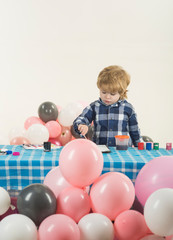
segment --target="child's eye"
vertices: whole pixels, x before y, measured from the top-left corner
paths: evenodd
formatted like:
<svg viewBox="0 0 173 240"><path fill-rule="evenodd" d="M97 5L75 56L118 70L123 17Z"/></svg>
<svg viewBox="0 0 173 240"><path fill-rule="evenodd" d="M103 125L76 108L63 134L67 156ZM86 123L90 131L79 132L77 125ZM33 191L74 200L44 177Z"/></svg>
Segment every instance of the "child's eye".
<svg viewBox="0 0 173 240"><path fill-rule="evenodd" d="M102 91L102 94L106 94L107 93Z"/></svg>
<svg viewBox="0 0 173 240"><path fill-rule="evenodd" d="M111 93L112 96L116 95L116 93Z"/></svg>

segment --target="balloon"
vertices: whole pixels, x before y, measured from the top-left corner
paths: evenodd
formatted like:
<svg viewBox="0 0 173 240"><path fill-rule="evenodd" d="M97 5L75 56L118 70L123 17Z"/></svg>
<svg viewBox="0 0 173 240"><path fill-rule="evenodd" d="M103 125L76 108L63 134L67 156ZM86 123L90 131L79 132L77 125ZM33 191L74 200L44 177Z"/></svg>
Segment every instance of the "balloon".
<svg viewBox="0 0 173 240"><path fill-rule="evenodd" d="M161 188L173 188L173 176L172 172L173 166L173 156L162 156L153 159L149 162L145 164L138 174L135 183L135 187L136 195L140 203L144 206L147 199L153 192Z"/></svg>
<svg viewBox="0 0 173 240"><path fill-rule="evenodd" d="M37 240L37 229L34 223L31 219L26 216L19 214L13 214L4 218L0 223L0 239L3 240Z"/></svg>
<svg viewBox="0 0 173 240"><path fill-rule="evenodd" d="M25 137L26 131L26 130L21 127L15 127L11 129L9 133L9 140L11 140L16 137L20 137L18 136L22 137Z"/></svg>
<svg viewBox="0 0 173 240"><path fill-rule="evenodd" d="M91 205L90 204L90 199L87 193L87 192L82 189L74 187L69 187L60 192L60 193L57 199L57 213L65 214L66 215L72 218L76 223L84 216L90 212Z"/></svg>
<svg viewBox="0 0 173 240"><path fill-rule="evenodd" d="M78 115L76 113L73 109L69 109L63 108L60 112L58 118L59 123L64 126L70 126L74 123L73 122Z"/></svg>
<svg viewBox="0 0 173 240"><path fill-rule="evenodd" d="M27 138L30 142L32 144L43 144L43 142L47 142L49 138L49 134L48 130L44 125L38 124L35 124L31 125L28 129L26 133L27 137Z"/></svg>
<svg viewBox="0 0 173 240"><path fill-rule="evenodd" d="M165 238L160 236L155 235L151 234L153 235L148 235L140 239L141 240L165 240ZM167 238L166 237L166 239L167 239ZM170 238L170 240L171 240L171 239Z"/></svg>
<svg viewBox="0 0 173 240"><path fill-rule="evenodd" d="M67 107L62 108L59 114L58 119L59 123L64 126L70 126L74 123L73 122L80 113L82 113L83 108L81 104L76 102L77 103L74 102L70 103L66 106Z"/></svg>
<svg viewBox="0 0 173 240"><path fill-rule="evenodd" d="M43 122L47 122L53 120L55 120L56 122L58 115L58 111L57 107L54 103L50 102L45 102L41 104L38 109L38 114L40 118Z"/></svg>
<svg viewBox="0 0 173 240"><path fill-rule="evenodd" d="M56 138L61 144L63 146L69 142L71 141L72 137L72 135L70 129L67 127L62 126L61 134Z"/></svg>
<svg viewBox="0 0 173 240"><path fill-rule="evenodd" d="M85 135L87 139L92 140L94 131L94 126L89 125L88 127L88 131L86 135ZM71 126L71 132L73 136L77 139L78 138L82 138L82 136L75 131L73 126Z"/></svg>
<svg viewBox="0 0 173 240"><path fill-rule="evenodd" d="M77 116L82 113L83 109L83 107L81 103L77 102L71 102L67 104L65 108L68 109L73 109L76 113Z"/></svg>
<svg viewBox="0 0 173 240"><path fill-rule="evenodd" d="M49 137L51 138L55 138L60 135L61 131L61 127L59 123L56 121L48 121L45 125L46 129L47 128L49 132Z"/></svg>
<svg viewBox="0 0 173 240"><path fill-rule="evenodd" d="M55 214L48 217L41 223L38 231L39 239L40 240L80 240L80 232L78 226L75 222L74 220L67 216L62 214Z"/></svg>
<svg viewBox="0 0 173 240"><path fill-rule="evenodd" d="M56 209L57 207L56 202L56 198L54 194L50 188L45 185L41 184L31 184L23 189L20 193L17 199L17 205L18 211L19 213L27 216L31 219L32 219L36 226L39 226L42 221L47 217L52 214L56 213Z"/></svg>
<svg viewBox="0 0 173 240"><path fill-rule="evenodd" d="M144 142L153 142L153 141L150 137L146 136L141 136Z"/></svg>
<svg viewBox="0 0 173 240"><path fill-rule="evenodd" d="M49 138L49 140L48 141L57 146L62 146L60 142L55 138Z"/></svg>
<svg viewBox="0 0 173 240"><path fill-rule="evenodd" d="M46 185L52 190L56 197L57 198L62 190L68 187L73 186L65 179L60 170L60 167L59 166L52 169L52 170L48 172L46 176L45 175L44 184Z"/></svg>
<svg viewBox="0 0 173 240"><path fill-rule="evenodd" d="M26 144L30 144L30 142L27 138L23 137L14 137L16 138L12 138L10 141L10 145L19 145Z"/></svg>
<svg viewBox="0 0 173 240"><path fill-rule="evenodd" d="M24 128L27 130L32 124L44 124L42 120L39 118L35 116L30 116L32 117L27 118L24 124Z"/></svg>
<svg viewBox="0 0 173 240"><path fill-rule="evenodd" d="M78 224L80 231L82 240L113 240L114 238L114 230L113 225L109 218L101 214L95 213L91 213L86 215L82 218L81 218Z"/></svg>
<svg viewBox="0 0 173 240"><path fill-rule="evenodd" d="M145 220L149 228L152 232L153 233L160 236L169 236L173 234L173 223L172 225L173 219L173 189L169 188L164 188L157 190L150 195L147 200L144 207L144 214Z"/></svg>
<svg viewBox="0 0 173 240"><path fill-rule="evenodd" d="M59 165L62 173L67 180L73 185L77 187L84 187L89 185L93 183L101 173L103 169L103 156L100 150L96 144L89 140L83 139L76 139L66 144L60 153L59 160Z"/></svg>
<svg viewBox="0 0 173 240"><path fill-rule="evenodd" d="M168 237L167 235L166 240L173 240L173 235L169 236ZM155 239L154 238L154 240L155 240Z"/></svg>
<svg viewBox="0 0 173 240"><path fill-rule="evenodd" d="M4 214L9 208L11 203L11 200L9 194L4 188L0 187L0 215Z"/></svg>
<svg viewBox="0 0 173 240"><path fill-rule="evenodd" d="M143 215L137 211L133 210L127 210L125 211L124 211L117 216L114 222L114 226L115 234L118 239L125 240L138 240L145 236L146 235L148 231L148 227L147 226Z"/></svg>
<svg viewBox="0 0 173 240"><path fill-rule="evenodd" d="M109 172L100 176L95 182L92 186L90 192L91 203L93 212L101 213L102 214L106 216L111 220L113 221L122 211L129 210L131 207L134 201L135 196L135 192L133 184L131 181L125 174L117 172Z"/></svg>

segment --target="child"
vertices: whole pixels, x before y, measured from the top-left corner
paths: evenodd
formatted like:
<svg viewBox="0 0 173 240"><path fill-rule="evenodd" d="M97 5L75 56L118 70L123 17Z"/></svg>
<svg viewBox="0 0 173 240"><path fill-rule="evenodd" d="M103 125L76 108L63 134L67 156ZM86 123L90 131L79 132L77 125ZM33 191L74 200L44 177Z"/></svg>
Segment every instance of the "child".
<svg viewBox="0 0 173 240"><path fill-rule="evenodd" d="M115 140L116 135L130 135L129 146L135 145L133 146L137 147L141 137L135 112L132 105L125 100L127 97L127 88L130 82L130 77L127 72L118 66L110 66L105 68L99 73L97 81L97 86L100 91L100 96L99 100L94 101L87 107L83 111L78 117L74 120L73 125L76 132L81 134L81 135L85 136L88 131L88 127L93 121L94 125L94 129L93 140L96 144L101 145L114 146L116 145Z"/></svg>

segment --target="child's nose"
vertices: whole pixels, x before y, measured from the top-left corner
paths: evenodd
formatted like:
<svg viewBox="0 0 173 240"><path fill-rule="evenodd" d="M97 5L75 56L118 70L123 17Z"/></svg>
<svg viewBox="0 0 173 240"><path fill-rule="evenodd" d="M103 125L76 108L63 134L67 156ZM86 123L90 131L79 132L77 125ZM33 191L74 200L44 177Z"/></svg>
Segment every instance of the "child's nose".
<svg viewBox="0 0 173 240"><path fill-rule="evenodd" d="M110 98L110 94L108 92L106 95L106 98Z"/></svg>

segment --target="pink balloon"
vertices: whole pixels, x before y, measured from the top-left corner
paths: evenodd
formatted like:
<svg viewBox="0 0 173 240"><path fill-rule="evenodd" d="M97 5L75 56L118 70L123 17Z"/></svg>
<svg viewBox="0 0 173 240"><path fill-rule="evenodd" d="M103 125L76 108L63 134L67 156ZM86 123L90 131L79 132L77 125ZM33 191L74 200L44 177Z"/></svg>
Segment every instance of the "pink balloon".
<svg viewBox="0 0 173 240"><path fill-rule="evenodd" d="M112 221L123 211L130 209L134 201L135 197L135 192L133 184L131 181L125 174L117 172L108 172L99 177L96 182L95 182L91 188L90 192L91 204L93 212L100 213L108 217Z"/></svg>
<svg viewBox="0 0 173 240"><path fill-rule="evenodd" d="M57 199L57 213L65 214L66 215L72 218L76 223L84 216L90 212L91 205L90 202L90 198L87 193L87 192L79 188L74 187L71 187L64 189L59 195Z"/></svg>
<svg viewBox="0 0 173 240"><path fill-rule="evenodd" d="M66 188L72 186L63 176L59 167L60 166L56 167L49 171L45 177L44 182L44 184L48 186L54 193L56 197L58 197L61 191Z"/></svg>
<svg viewBox="0 0 173 240"><path fill-rule="evenodd" d="M118 239L125 240L138 240L145 236L147 236L146 235L148 231L148 227L147 226L143 215L137 211L133 210L128 210L119 214L116 218L114 222L114 225L115 235Z"/></svg>
<svg viewBox="0 0 173 240"><path fill-rule="evenodd" d="M144 166L140 171L137 176L135 183L135 187L136 195L140 203L144 206L147 199L153 192L161 188L173 188L173 176L172 172L173 166L173 156L163 156L155 158L146 164Z"/></svg>
<svg viewBox="0 0 173 240"><path fill-rule="evenodd" d="M59 160L59 165L62 173L67 180L73 185L77 187L84 187L92 184L97 178L101 173L103 169L103 156L100 150L97 146L96 144L89 140L83 139L75 139L64 146L64 147L60 153Z"/></svg>
<svg viewBox="0 0 173 240"><path fill-rule="evenodd" d="M59 136L61 132L61 128L60 124L56 121L52 121L54 120L46 122L45 127L48 129L49 133L49 137L51 138L55 138Z"/></svg>
<svg viewBox="0 0 173 240"><path fill-rule="evenodd" d="M57 146L62 146L60 142L55 138L49 138L49 140L48 141Z"/></svg>
<svg viewBox="0 0 173 240"><path fill-rule="evenodd" d="M35 116L30 116L32 117L27 118L24 124L24 128L27 129L33 124L44 124L44 123L40 118Z"/></svg>
<svg viewBox="0 0 173 240"><path fill-rule="evenodd" d="M168 237L167 235L166 240L173 240L173 235L169 236Z"/></svg>
<svg viewBox="0 0 173 240"><path fill-rule="evenodd" d="M30 142L27 138L19 136L20 137L16 137L10 140L10 145L19 145L26 144L30 144Z"/></svg>
<svg viewBox="0 0 173 240"><path fill-rule="evenodd" d="M80 240L80 232L78 226L75 222L74 220L67 216L62 214L56 214L52 215L43 220L44 221L40 224L38 232L39 240Z"/></svg>

